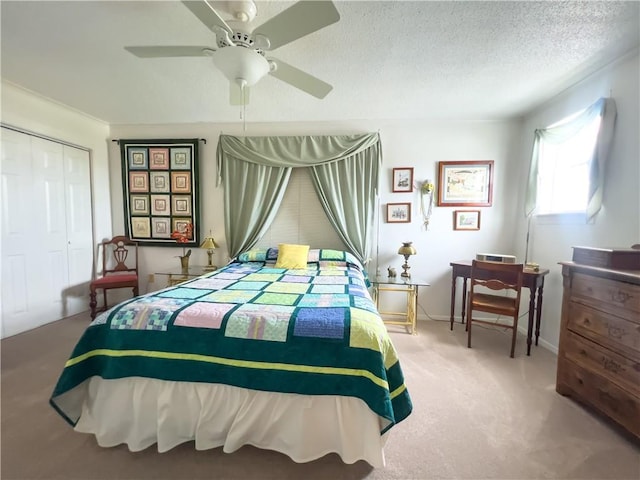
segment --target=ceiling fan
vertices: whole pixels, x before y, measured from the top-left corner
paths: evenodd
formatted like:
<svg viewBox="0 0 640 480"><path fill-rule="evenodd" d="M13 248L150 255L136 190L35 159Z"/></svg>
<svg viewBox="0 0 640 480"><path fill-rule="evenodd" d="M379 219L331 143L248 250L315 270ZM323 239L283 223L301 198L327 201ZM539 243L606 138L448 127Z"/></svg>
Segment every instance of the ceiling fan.
<svg viewBox="0 0 640 480"><path fill-rule="evenodd" d="M247 105L249 98L249 88L265 76L269 74L321 100L334 88L329 84L276 58L266 57L265 52L271 51L332 24L339 20L340 16L333 2L329 0L312 1L302 0L281 12L250 32L240 28L232 29L207 0L182 0L183 4L204 24L216 35L216 47L206 46L129 46L124 48L134 55L141 58L176 57L211 57L214 63L230 82L230 99L232 105ZM256 16L256 6L252 0L228 1L235 19L246 24Z"/></svg>

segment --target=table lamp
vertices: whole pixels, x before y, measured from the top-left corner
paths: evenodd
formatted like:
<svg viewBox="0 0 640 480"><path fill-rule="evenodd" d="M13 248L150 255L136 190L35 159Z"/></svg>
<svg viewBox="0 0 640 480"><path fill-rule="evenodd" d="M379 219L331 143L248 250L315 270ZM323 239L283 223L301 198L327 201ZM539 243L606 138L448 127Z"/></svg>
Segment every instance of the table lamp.
<svg viewBox="0 0 640 480"><path fill-rule="evenodd" d="M208 265L203 269L207 271L212 271L217 269L217 266L213 265L212 261L212 257L214 252L214 249L218 247L210 232L210 236L205 238L199 248L207 249L208 261Z"/></svg>
<svg viewBox="0 0 640 480"><path fill-rule="evenodd" d="M409 278L411 276L409 270L411 268L408 264L408 260L409 256L417 254L416 249L412 246L412 242L403 242L403 245L398 249L398 254L403 255L405 260L404 264L402 265L403 271L401 274L401 277Z"/></svg>

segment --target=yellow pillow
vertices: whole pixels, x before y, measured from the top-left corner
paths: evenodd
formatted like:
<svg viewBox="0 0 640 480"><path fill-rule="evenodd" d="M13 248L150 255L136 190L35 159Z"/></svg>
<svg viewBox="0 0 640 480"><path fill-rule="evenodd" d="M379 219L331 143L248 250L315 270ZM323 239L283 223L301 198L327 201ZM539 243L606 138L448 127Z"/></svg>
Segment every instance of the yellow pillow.
<svg viewBox="0 0 640 480"><path fill-rule="evenodd" d="M278 255L275 267L280 268L293 269L306 268L309 249L309 245L279 244L278 247Z"/></svg>

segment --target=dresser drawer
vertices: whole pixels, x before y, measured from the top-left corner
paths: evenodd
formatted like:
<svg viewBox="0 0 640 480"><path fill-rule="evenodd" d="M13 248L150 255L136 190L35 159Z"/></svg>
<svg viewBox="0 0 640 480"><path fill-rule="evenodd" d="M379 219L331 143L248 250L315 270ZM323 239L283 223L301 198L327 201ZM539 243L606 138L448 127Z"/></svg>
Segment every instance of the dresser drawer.
<svg viewBox="0 0 640 480"><path fill-rule="evenodd" d="M572 295L577 301L579 296L581 301L585 301L589 304L594 305L601 310L608 311L609 307L614 307L621 312L627 312L632 316L629 318L638 318L640 315L640 285L633 284L579 273L575 273L572 280Z"/></svg>
<svg viewBox="0 0 640 480"><path fill-rule="evenodd" d="M640 439L640 399L598 375L583 368L570 360L565 358L558 361L566 363L559 371L562 376L557 381L570 389L571 393L569 395L595 408L621 425Z"/></svg>
<svg viewBox="0 0 640 480"><path fill-rule="evenodd" d="M620 352L637 361L640 361L640 324L600 311L580 303L570 302L569 306L568 329L597 343Z"/></svg>
<svg viewBox="0 0 640 480"><path fill-rule="evenodd" d="M640 398L640 361L635 361L625 357L615 352L604 348L569 331L566 336L562 347L563 355L567 358L587 369L607 378L635 395Z"/></svg>

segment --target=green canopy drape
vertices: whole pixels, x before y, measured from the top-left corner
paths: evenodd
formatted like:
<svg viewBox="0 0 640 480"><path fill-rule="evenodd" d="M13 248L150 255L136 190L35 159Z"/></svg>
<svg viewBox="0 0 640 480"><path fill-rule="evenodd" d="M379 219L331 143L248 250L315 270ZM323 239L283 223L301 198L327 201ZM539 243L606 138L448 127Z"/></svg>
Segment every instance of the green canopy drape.
<svg viewBox="0 0 640 480"><path fill-rule="evenodd" d="M380 165L382 161L379 133L368 133L357 135L243 137L220 135L217 152L219 182L224 184L224 204L226 239L231 257L253 246L264 234L273 220L282 200L289 179L291 168L310 167L314 185L324 209L343 241L363 263L369 259Z"/></svg>

